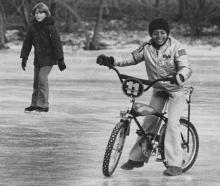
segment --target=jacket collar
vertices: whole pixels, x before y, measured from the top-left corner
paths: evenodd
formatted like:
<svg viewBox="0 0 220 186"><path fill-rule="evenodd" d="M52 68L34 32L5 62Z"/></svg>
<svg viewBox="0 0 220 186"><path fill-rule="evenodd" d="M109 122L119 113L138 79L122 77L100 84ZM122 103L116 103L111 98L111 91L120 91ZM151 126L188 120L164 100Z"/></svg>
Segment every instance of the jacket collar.
<svg viewBox="0 0 220 186"><path fill-rule="evenodd" d="M164 44L159 47L160 48L155 48L154 44L151 38L150 42L149 40L150 46L151 51L153 51L157 57L160 52L160 54L163 53L165 50L166 52L166 50L171 44L171 39L172 38L168 37Z"/></svg>
<svg viewBox="0 0 220 186"><path fill-rule="evenodd" d="M55 21L53 17L52 16L48 16L50 17L46 17L43 21L39 22L35 20L37 19L33 19L32 22L33 25L36 26L50 25L54 25L55 23Z"/></svg>
<svg viewBox="0 0 220 186"><path fill-rule="evenodd" d="M170 37L168 36L165 42L161 45L159 45L153 41L153 39L150 40L150 44L157 50L159 50L165 46L171 43L169 43L170 41Z"/></svg>

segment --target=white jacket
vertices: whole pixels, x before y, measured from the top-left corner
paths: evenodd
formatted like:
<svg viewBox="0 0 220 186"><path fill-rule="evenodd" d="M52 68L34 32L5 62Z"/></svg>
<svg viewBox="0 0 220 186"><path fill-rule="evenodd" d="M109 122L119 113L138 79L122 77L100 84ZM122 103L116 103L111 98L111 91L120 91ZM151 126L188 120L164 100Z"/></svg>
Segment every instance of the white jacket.
<svg viewBox="0 0 220 186"><path fill-rule="evenodd" d="M188 80L192 72L191 67L188 61L186 50L178 41L173 38L169 37L165 44L157 51L151 44L152 40L149 41L141 45L140 47L129 54L122 56L118 56L114 57L114 66L124 66L135 65L143 61L145 61L146 68L148 76L148 79L152 81L159 78L169 77L177 74L177 79L179 86L175 84L171 84L170 82L159 82L153 87L157 88L164 89L168 91L177 91L183 88L188 88ZM181 74L184 78L184 82L181 81L178 74Z"/></svg>

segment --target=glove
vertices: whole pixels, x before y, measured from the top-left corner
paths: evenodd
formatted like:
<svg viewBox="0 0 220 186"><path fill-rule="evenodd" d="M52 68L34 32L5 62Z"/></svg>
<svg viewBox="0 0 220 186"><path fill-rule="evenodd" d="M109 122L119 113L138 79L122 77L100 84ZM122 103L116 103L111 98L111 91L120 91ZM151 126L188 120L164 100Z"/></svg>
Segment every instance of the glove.
<svg viewBox="0 0 220 186"><path fill-rule="evenodd" d="M62 71L66 69L66 66L63 60L58 62L58 66L61 72Z"/></svg>
<svg viewBox="0 0 220 186"><path fill-rule="evenodd" d="M97 64L106 66L111 67L114 65L114 59L111 55L110 57L103 55L99 55L97 58L96 62Z"/></svg>
<svg viewBox="0 0 220 186"><path fill-rule="evenodd" d="M173 75L173 76L170 81L171 84L181 85L184 81L184 76L180 74L176 74L178 75Z"/></svg>
<svg viewBox="0 0 220 186"><path fill-rule="evenodd" d="M25 71L27 60L23 58L21 64L22 69Z"/></svg>

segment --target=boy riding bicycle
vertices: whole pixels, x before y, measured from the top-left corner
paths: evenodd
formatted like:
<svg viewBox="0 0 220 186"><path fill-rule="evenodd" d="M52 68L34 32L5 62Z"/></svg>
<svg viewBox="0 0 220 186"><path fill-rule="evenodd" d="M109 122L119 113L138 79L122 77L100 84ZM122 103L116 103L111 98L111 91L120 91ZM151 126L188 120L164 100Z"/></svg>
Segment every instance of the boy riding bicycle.
<svg viewBox="0 0 220 186"><path fill-rule="evenodd" d="M165 138L165 158L168 165L167 170L164 171L164 175L174 176L182 174L182 152L179 120L184 108L186 101L186 97L189 88L188 84L192 71L187 58L186 49L175 39L169 36L170 32L170 27L166 20L162 19L154 19L149 25L149 32L151 39L129 54L124 56L108 57L104 55L98 56L97 61L98 64L108 66L124 66L135 65L143 61L145 61L146 68L149 80L152 81L159 78L172 77L172 82L159 82L155 85L152 97L150 102L150 106L154 107L158 112L162 111L167 98L159 96L158 92L164 91L169 94L168 121ZM140 145L141 137L138 137L136 142L132 148L129 155L129 160L121 166L122 169L129 170L143 166L145 162L149 161L147 157L143 155ZM146 116L142 127L148 132L152 132L155 126L156 120L156 116Z"/></svg>

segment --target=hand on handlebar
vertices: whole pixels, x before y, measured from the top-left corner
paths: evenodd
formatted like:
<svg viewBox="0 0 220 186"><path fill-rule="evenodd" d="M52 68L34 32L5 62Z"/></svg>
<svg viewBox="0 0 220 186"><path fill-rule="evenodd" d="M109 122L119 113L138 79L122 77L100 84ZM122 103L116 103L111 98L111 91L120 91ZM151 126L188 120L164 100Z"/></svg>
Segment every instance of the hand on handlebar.
<svg viewBox="0 0 220 186"><path fill-rule="evenodd" d="M170 83L173 84L179 85L176 78L176 75L172 75L174 76L170 77Z"/></svg>
<svg viewBox="0 0 220 186"><path fill-rule="evenodd" d="M97 64L106 66L111 67L114 65L114 58L111 56L109 57L102 54L103 55L99 55L97 58L96 62Z"/></svg>
<svg viewBox="0 0 220 186"><path fill-rule="evenodd" d="M173 75L173 77L171 77L170 83L172 84L181 85L184 81L184 77L180 74L175 74L177 75Z"/></svg>

